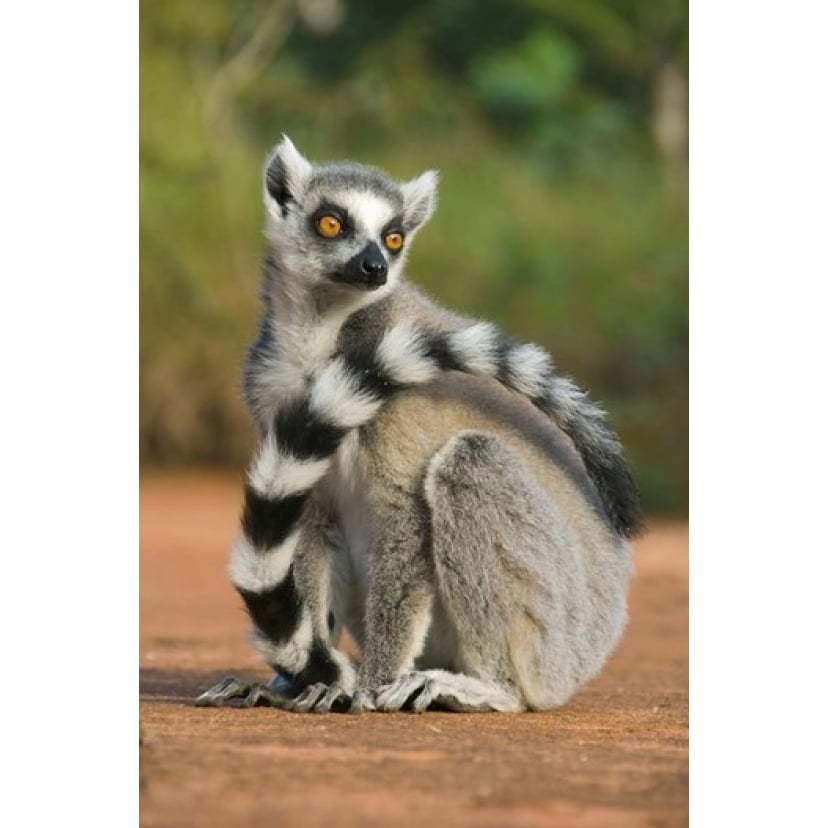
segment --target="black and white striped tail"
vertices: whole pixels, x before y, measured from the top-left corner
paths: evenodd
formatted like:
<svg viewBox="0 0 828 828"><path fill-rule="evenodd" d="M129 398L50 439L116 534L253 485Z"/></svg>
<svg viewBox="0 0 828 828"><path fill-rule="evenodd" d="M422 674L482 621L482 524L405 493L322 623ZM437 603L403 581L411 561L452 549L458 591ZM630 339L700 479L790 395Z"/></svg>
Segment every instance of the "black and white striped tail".
<svg viewBox="0 0 828 828"><path fill-rule="evenodd" d="M639 494L618 438L608 425L604 411L568 378L557 373L550 356L535 345L518 343L505 338L492 323L480 322L455 331L432 333L408 326L397 326L384 336L375 354L379 373L387 375L396 387L426 382L442 370L456 370L497 379L508 387L525 396L560 427L572 440L595 484L612 525L623 537L632 537L643 529L644 523Z"/></svg>

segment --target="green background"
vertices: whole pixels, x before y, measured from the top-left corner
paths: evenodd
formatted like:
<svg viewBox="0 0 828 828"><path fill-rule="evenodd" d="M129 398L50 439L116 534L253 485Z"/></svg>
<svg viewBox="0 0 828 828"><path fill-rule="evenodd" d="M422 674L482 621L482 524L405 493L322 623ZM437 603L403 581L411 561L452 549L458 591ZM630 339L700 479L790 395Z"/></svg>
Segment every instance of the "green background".
<svg viewBox="0 0 828 828"><path fill-rule="evenodd" d="M352 159L383 167L402 180L434 167L441 171L440 209L412 247L408 277L453 309L491 319L512 335L547 347L559 366L604 406L624 442L650 514L687 512L688 228L687 179L687 5L669 0L558 0L399 2L218 2L214 0L143 0L140 9L140 452L143 465L245 465L253 445L253 431L241 401L240 370L246 347L255 334L262 240L261 169L266 152L286 132L310 160Z"/></svg>

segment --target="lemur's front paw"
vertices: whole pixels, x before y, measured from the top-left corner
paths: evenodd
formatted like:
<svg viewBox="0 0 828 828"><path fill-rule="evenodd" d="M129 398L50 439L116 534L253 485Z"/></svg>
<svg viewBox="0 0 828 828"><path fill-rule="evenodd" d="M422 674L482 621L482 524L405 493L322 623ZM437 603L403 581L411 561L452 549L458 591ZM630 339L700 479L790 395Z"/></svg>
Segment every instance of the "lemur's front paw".
<svg viewBox="0 0 828 828"><path fill-rule="evenodd" d="M351 705L351 697L338 682L328 685L321 683L316 683L305 688L290 704L290 710L305 713L310 712L319 713L342 712L348 711Z"/></svg>
<svg viewBox="0 0 828 828"><path fill-rule="evenodd" d="M247 682L231 677L226 678L213 687L201 694L195 701L195 705L201 707L224 707L228 702L239 701L235 706L244 707L268 706L283 709L290 709L291 699L287 694L290 689L290 682L277 673L267 685Z"/></svg>

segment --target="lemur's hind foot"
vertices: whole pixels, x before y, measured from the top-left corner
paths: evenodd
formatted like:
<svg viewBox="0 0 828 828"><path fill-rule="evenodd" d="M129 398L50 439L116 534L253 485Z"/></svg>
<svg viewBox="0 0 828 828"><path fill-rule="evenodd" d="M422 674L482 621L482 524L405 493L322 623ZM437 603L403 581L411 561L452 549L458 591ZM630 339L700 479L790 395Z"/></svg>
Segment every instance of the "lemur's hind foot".
<svg viewBox="0 0 828 828"><path fill-rule="evenodd" d="M423 712L428 709L437 709L461 712L518 712L526 708L513 692L493 681L485 681L472 676L435 669L407 673L400 676L392 683L381 688L377 698L378 710L389 712L404 710Z"/></svg>
<svg viewBox="0 0 828 828"><path fill-rule="evenodd" d="M203 693L195 699L195 706L204 707L221 707L225 706L248 707L273 707L283 709L290 709L293 702L292 693L292 686L289 680L277 672L267 685L243 681L232 676L224 679L216 685Z"/></svg>

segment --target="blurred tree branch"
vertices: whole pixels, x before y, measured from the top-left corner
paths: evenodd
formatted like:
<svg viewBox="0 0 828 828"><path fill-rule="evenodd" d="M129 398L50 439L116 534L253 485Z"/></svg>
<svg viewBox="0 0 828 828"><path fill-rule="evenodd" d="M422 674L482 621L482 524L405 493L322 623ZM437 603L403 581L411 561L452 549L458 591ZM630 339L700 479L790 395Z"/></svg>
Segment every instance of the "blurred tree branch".
<svg viewBox="0 0 828 828"><path fill-rule="evenodd" d="M239 211L234 199L237 189L233 177L235 173L234 164L229 161L242 150L237 134L238 120L236 106L239 97L259 80L276 54L283 48L295 24L296 18L295 2L281 0L272 1L254 24L249 35L227 59L217 67L191 62L194 90L200 102L205 136L205 146L220 187L220 206L225 216L228 228L237 228L239 221ZM236 278L241 279L248 265L247 252L243 239L243 233L237 230L228 234L228 245Z"/></svg>
<svg viewBox="0 0 828 828"><path fill-rule="evenodd" d="M262 74L275 54L283 47L293 28L296 18L296 10L293 2L271 2L269 9L262 16L245 42L210 77L203 80L201 87L202 104L208 126L223 134L227 128L234 102L243 91L251 86Z"/></svg>

